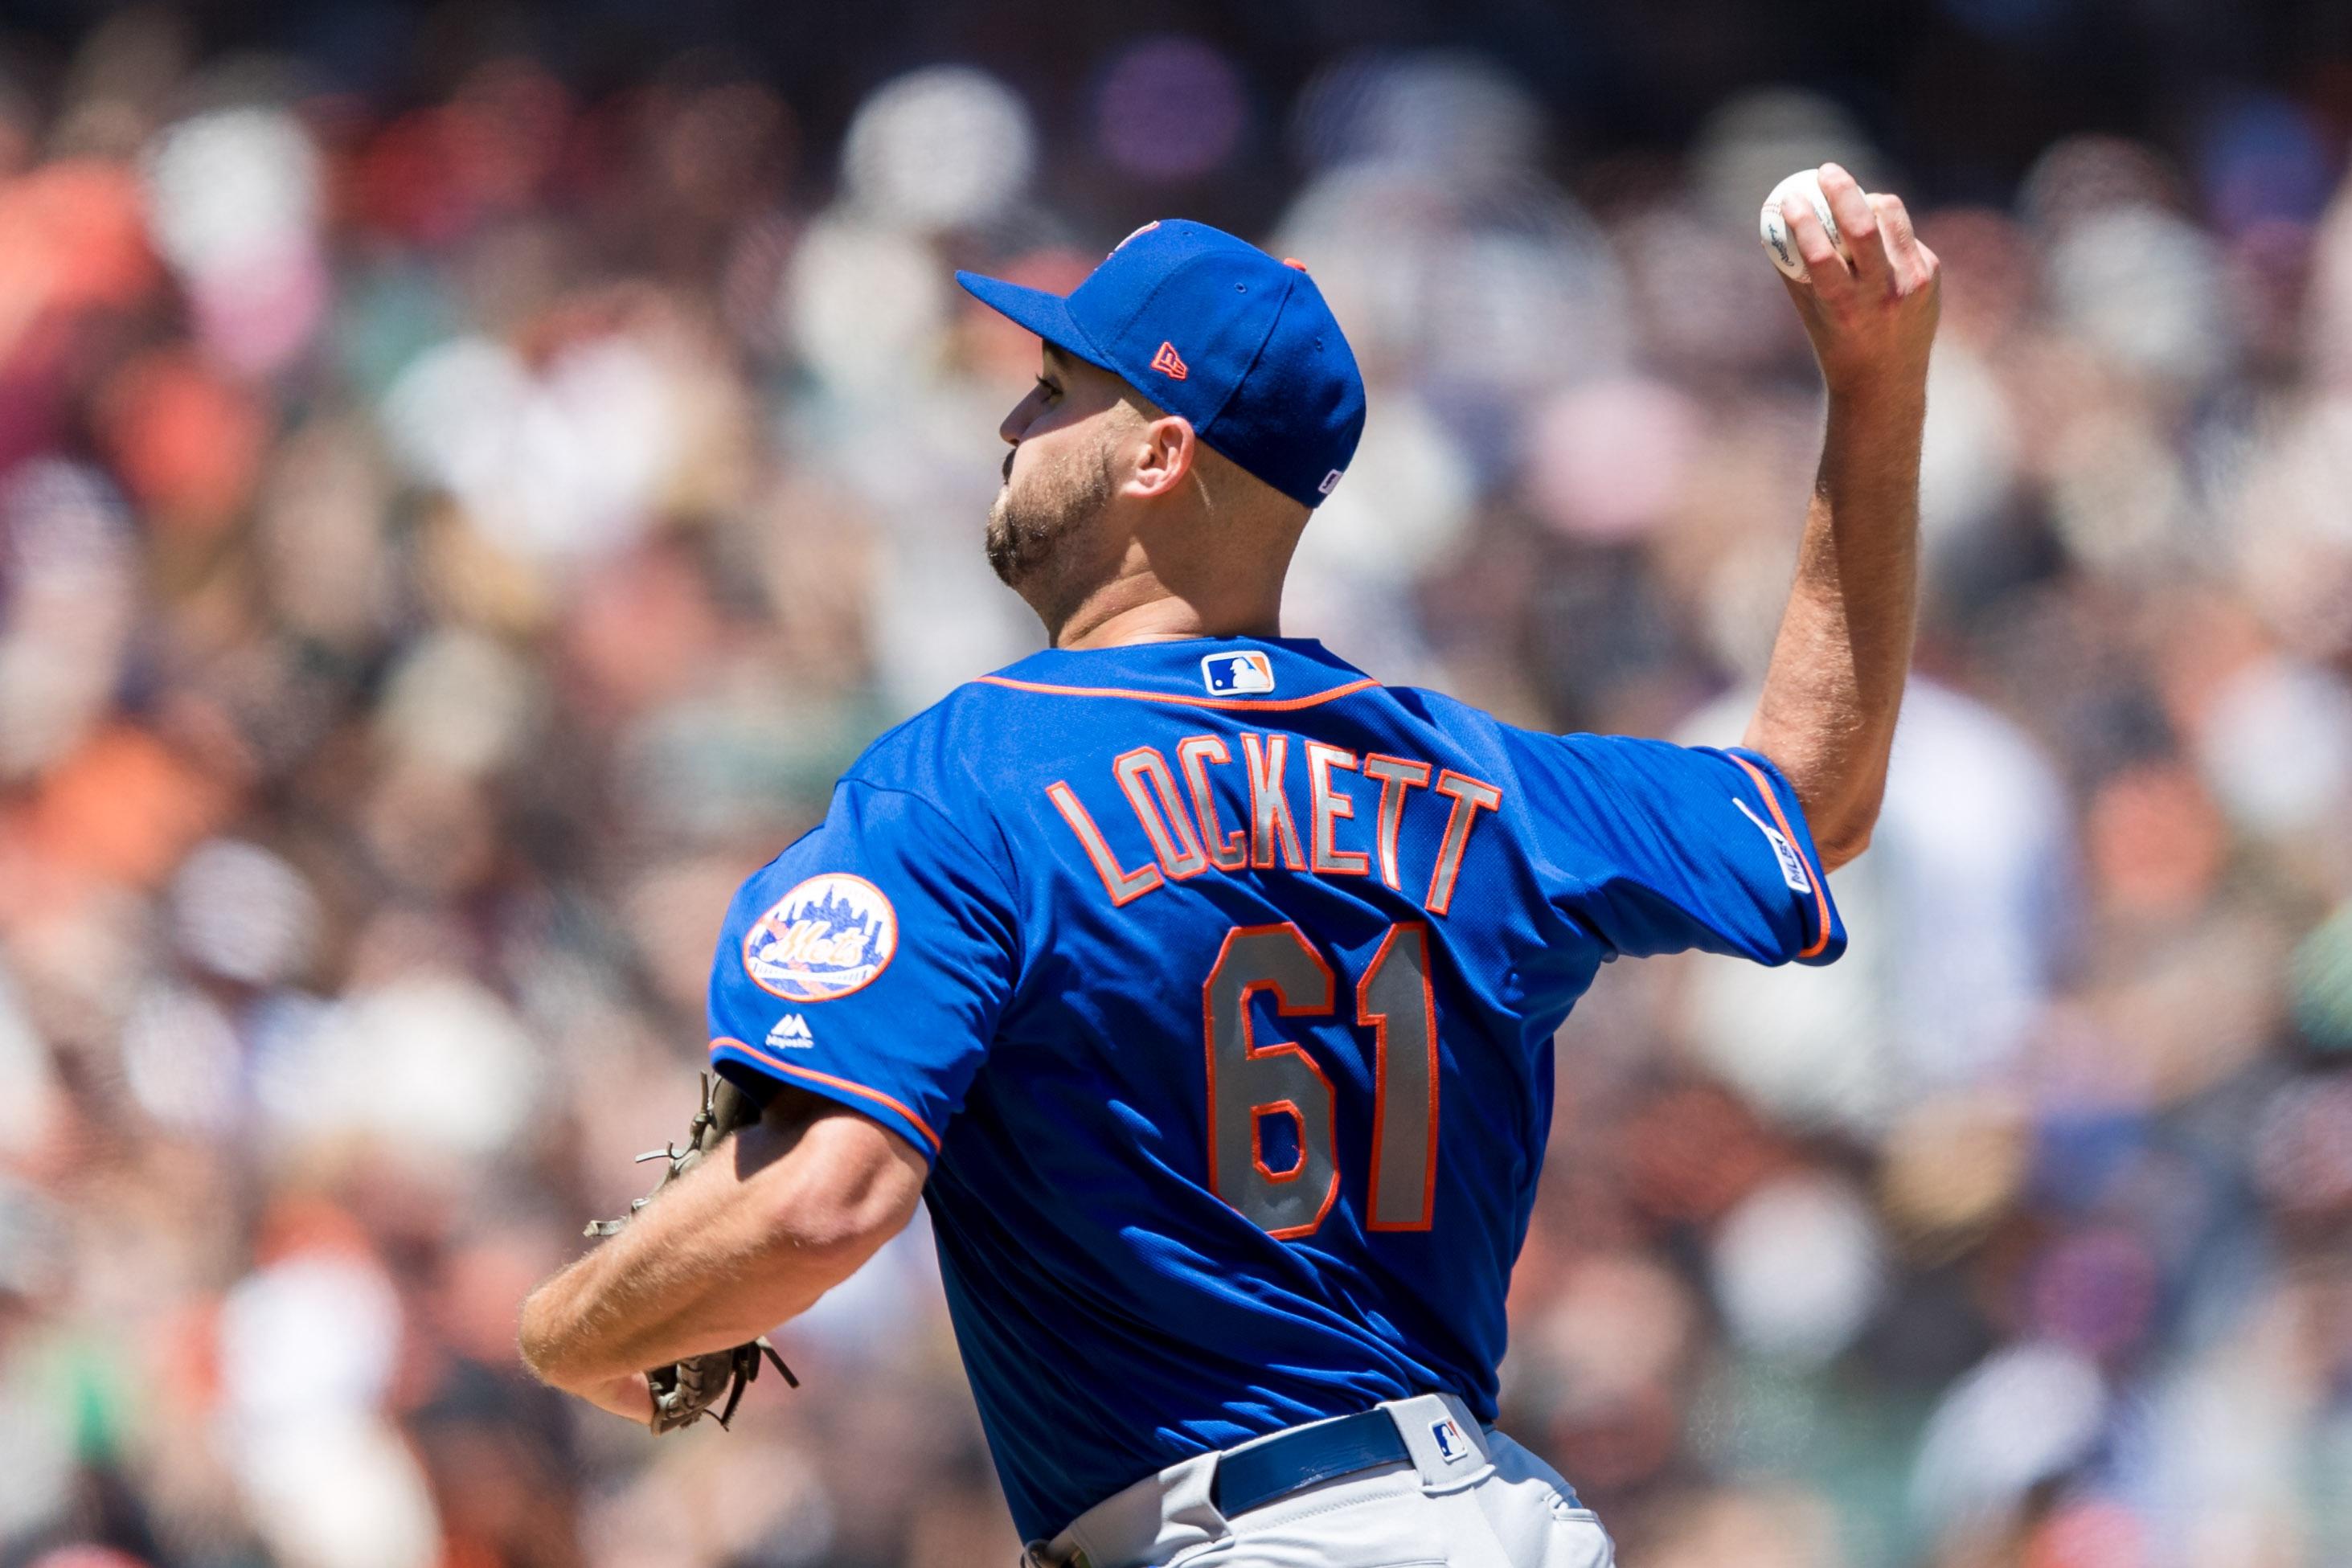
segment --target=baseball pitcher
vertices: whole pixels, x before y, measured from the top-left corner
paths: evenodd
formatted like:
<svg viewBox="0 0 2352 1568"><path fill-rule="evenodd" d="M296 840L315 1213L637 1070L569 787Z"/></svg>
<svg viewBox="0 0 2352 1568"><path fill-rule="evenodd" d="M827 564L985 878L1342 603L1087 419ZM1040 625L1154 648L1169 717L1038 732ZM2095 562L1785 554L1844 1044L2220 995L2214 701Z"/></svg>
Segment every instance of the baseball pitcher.
<svg viewBox="0 0 2352 1568"><path fill-rule="evenodd" d="M1828 385L1827 433L1787 610L1746 745L1727 751L1516 728L1439 693L1391 686L1278 625L1286 567L1318 504L1347 479L1365 399L1351 349L1307 270L1200 224L1167 219L1132 234L1067 298L960 273L961 286L1042 339L1042 372L1001 429L1010 449L984 540L993 569L1043 619L1051 647L965 686L879 739L838 783L824 821L747 881L728 914L709 989L709 1053L732 1113L705 1120L656 1199L529 1300L521 1348L545 1380L657 1429L689 1420L762 1364L761 1336L844 1280L928 1203L955 1330L1012 1513L1034 1564L1607 1564L1611 1542L1568 1480L1495 1427L1507 1289L1539 1179L1554 1093L1554 1033L1605 960L1696 948L1769 964L1832 962L1847 940L1823 873L1861 852L1875 818L1912 637L1917 468L1938 269L1901 206L1829 164L1821 177L1852 264L1802 201L1784 212L1811 279L1788 283Z"/></svg>

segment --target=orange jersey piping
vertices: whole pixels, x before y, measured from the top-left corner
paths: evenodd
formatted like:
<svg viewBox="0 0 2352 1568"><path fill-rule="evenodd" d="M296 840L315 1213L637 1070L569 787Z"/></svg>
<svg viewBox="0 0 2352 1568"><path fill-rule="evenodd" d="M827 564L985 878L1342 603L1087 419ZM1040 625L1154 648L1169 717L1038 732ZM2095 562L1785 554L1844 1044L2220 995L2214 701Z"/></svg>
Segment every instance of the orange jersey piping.
<svg viewBox="0 0 2352 1568"><path fill-rule="evenodd" d="M1760 770L1742 758L1727 753L1755 782L1776 822L1811 881L1819 910L1820 934L1811 945L1796 955L1799 959L1811 958L1825 949L1831 932L1831 916L1825 893L1825 879L1818 868L1806 859L1802 842L1793 831L1767 778Z"/></svg>
<svg viewBox="0 0 2352 1568"><path fill-rule="evenodd" d="M1152 692L1123 688L1071 686L1033 682L992 674L976 677L976 681L1012 689L1047 695L1094 697L1116 697L1203 707L1227 711L1259 712L1292 711L1318 705L1380 685L1376 678L1368 676L1320 693L1292 698L1228 698Z"/></svg>
<svg viewBox="0 0 2352 1568"><path fill-rule="evenodd" d="M766 1066L787 1075L838 1088L884 1105L900 1114L928 1140L935 1153L940 1148L940 1139L926 1121L910 1108L891 1096L849 1080L785 1062L733 1037L720 1037L710 1041L710 1049L733 1048Z"/></svg>

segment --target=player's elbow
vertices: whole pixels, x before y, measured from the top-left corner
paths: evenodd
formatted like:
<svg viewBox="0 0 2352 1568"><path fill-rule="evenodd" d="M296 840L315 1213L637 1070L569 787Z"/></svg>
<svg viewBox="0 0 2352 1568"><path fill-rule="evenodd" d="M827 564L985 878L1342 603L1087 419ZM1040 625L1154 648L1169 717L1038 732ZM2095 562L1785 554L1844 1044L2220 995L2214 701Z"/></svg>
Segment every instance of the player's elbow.
<svg viewBox="0 0 2352 1568"><path fill-rule="evenodd" d="M1868 847L1873 838L1874 819L1832 837L1816 839L1824 874L1833 872L1859 858Z"/></svg>
<svg viewBox="0 0 2352 1568"><path fill-rule="evenodd" d="M522 1306L517 1344L519 1356L526 1369L543 1382L548 1381L547 1367L552 1346L540 1311L539 1294L535 1292Z"/></svg>
<svg viewBox="0 0 2352 1568"><path fill-rule="evenodd" d="M1871 844L1885 790L1883 772L1846 798L1808 813L1824 873L1832 872L1858 858Z"/></svg>
<svg viewBox="0 0 2352 1568"><path fill-rule="evenodd" d="M541 1285L526 1299L520 1312L517 1348L524 1366L541 1382L559 1388L570 1385L575 1369L570 1365L566 1351L575 1341L562 1310L561 1276Z"/></svg>

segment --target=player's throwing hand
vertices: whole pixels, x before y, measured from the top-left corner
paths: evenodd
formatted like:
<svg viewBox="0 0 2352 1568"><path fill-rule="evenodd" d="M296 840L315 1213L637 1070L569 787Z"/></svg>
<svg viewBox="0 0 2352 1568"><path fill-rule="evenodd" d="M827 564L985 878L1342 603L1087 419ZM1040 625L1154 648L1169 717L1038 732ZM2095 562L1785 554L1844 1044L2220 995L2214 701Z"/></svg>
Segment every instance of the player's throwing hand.
<svg viewBox="0 0 2352 1568"><path fill-rule="evenodd" d="M1903 201L1896 195L1865 193L1844 168L1832 162L1821 165L1819 180L1852 261L1843 258L1808 201L1793 196L1782 202L1782 218L1811 277L1803 282L1782 278L1806 326L1823 375L1832 393L1864 392L1895 379L1899 383L1924 378L1939 309L1940 263L1916 235Z"/></svg>

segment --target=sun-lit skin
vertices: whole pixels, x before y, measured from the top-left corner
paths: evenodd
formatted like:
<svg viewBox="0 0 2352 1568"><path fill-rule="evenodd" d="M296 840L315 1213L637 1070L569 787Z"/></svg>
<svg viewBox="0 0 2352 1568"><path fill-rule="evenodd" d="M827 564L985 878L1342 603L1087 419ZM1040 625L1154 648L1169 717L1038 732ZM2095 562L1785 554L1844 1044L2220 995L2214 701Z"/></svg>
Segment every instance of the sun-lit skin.
<svg viewBox="0 0 2352 1568"><path fill-rule="evenodd" d="M1916 608L1918 487L1929 359L1939 311L1940 262L1918 238L1900 198L1865 193L1847 170L1830 162L1820 170L1821 184L1854 258L1843 263L1809 202L1783 202L1783 215L1812 280L1803 285L1781 278L1815 350L1828 394L1823 444L1790 592L1745 745L1771 758L1789 779L1802 803L1825 870L1849 862L1867 847L1885 792L1888 762L1910 659Z"/></svg>
<svg viewBox="0 0 2352 1568"><path fill-rule="evenodd" d="M1937 310L1939 267L1895 197L1866 195L1842 168L1822 168L1821 183L1856 259L1842 262L1808 203L1788 203L1783 213L1812 281L1788 286L1818 356L1829 395L1824 445L1787 609L1747 743L1781 767L1801 800L1826 867L1862 852L1877 811L1909 653L1916 604L1917 483L1927 370ZM604 1408L643 1421L651 1409L643 1367L735 1345L806 1308L908 1221L929 1173L929 1158L877 1123L829 1101L785 1089L724 1157L704 1162L614 1239L548 1281L525 1303L520 1348L535 1373ZM1309 510L1246 473L1119 379L1046 343L1037 381L999 428L1010 449L984 537L991 563L1038 615L1056 647L1087 648L1198 637L1277 635L1283 582Z"/></svg>
<svg viewBox="0 0 2352 1568"><path fill-rule="evenodd" d="M1188 420L1160 411L1125 382L1049 344L1042 345L1040 375L999 428L1008 444L1004 486L991 510L986 538L991 563L1041 619L1055 646L1077 648L1204 636L1270 636L1278 633L1282 583L1309 510L1247 474L1200 439Z"/></svg>

